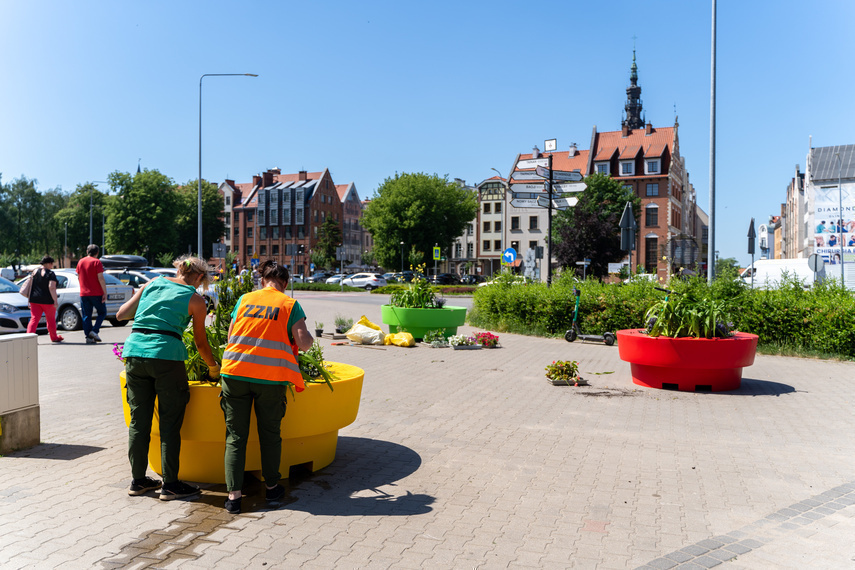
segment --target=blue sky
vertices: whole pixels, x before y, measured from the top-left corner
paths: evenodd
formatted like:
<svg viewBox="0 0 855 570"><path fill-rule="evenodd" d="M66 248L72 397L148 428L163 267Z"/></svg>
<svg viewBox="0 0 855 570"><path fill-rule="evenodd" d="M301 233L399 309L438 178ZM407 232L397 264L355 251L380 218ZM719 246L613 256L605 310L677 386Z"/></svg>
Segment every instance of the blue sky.
<svg viewBox="0 0 855 570"><path fill-rule="evenodd" d="M206 77L203 89L203 178L218 182L228 177L241 181L274 166L286 171L330 169L336 183L355 182L361 197L370 197L385 178L397 172L419 171L461 178L473 184L493 175L492 167L506 175L516 154L556 137L561 151L572 142L589 149L592 128L619 130L634 41L645 113L654 126L671 126L679 115L681 150L704 210L709 202L710 1L693 0L522 3L501 1L363 2L85 1L0 2L0 172L5 183L22 175L37 179L40 191L58 187L69 192L85 181L104 180L112 170L134 172L139 160L143 168L158 169L179 183L198 177L199 77L207 73L256 73L259 77ZM855 50L850 28L855 18L855 2L820 0L810 3L782 0L775 3L718 1L717 65L717 250L747 264L746 235L750 216L761 223L778 212L796 163L803 168L811 134L815 147L855 143L852 106L855 76L846 66Z"/></svg>

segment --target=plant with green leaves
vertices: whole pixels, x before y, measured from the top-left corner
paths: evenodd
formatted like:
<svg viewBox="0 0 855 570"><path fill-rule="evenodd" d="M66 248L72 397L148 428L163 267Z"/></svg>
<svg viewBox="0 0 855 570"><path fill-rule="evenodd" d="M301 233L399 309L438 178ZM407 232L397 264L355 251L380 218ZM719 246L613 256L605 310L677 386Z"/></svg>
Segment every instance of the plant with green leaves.
<svg viewBox="0 0 855 570"><path fill-rule="evenodd" d="M348 330L352 327L354 322L352 318L347 318L341 315L337 314L334 320L336 330L343 332Z"/></svg>
<svg viewBox="0 0 855 570"><path fill-rule="evenodd" d="M393 291L389 302L392 306L404 308L441 308L444 304L444 300L439 302L431 286L424 277L416 276L405 289ZM423 266L418 266L417 271L418 276L423 273Z"/></svg>
<svg viewBox="0 0 855 570"><path fill-rule="evenodd" d="M732 336L730 319L724 301L715 299L708 295L708 291L698 290L689 286L681 293L670 292L666 297L649 308L645 316L647 323L647 332L651 337L665 336L675 338L683 337L706 338L725 338Z"/></svg>
<svg viewBox="0 0 855 570"><path fill-rule="evenodd" d="M434 348L439 348L448 347L449 345L444 333L444 329L436 329L426 332L423 338L423 342Z"/></svg>
<svg viewBox="0 0 855 570"><path fill-rule="evenodd" d="M578 386L582 380L579 374L578 361L567 361L559 360L553 362L545 368L547 378L554 384L574 385Z"/></svg>

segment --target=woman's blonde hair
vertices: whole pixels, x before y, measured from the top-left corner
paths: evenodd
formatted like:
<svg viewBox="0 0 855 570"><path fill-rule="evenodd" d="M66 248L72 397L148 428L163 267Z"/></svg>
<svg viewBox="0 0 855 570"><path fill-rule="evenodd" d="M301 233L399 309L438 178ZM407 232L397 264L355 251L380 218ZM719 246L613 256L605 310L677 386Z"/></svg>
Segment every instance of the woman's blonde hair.
<svg viewBox="0 0 855 570"><path fill-rule="evenodd" d="M207 264L204 259L192 256L188 254L184 254L173 262L173 266L176 268L179 276L190 275L202 275L203 279L200 286L204 288L208 287L210 283L210 277Z"/></svg>

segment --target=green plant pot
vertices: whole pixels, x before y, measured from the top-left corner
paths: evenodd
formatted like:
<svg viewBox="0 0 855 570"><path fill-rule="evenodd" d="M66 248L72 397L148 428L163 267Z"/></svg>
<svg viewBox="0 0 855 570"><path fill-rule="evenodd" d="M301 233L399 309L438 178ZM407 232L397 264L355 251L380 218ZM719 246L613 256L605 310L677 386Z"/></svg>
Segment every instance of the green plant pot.
<svg viewBox="0 0 855 570"><path fill-rule="evenodd" d="M445 338L457 334L457 328L465 323L466 307L446 306L442 308L430 308L426 309L397 307L390 305L381 305L381 311L382 322L389 326L390 333L395 333L403 329L410 333L417 340L421 340L428 331L435 330L442 330Z"/></svg>

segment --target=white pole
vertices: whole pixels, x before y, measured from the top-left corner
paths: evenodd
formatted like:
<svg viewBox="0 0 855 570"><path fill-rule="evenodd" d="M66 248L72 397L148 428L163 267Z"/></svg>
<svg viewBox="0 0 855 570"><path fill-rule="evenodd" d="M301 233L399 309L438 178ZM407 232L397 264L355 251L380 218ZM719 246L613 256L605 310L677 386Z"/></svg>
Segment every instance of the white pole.
<svg viewBox="0 0 855 570"><path fill-rule="evenodd" d="M711 67L710 126L710 160L709 173L710 183L708 245L708 281L712 282L715 275L715 173L715 126L716 112L715 103L716 81L716 0L712 0L711 55Z"/></svg>

